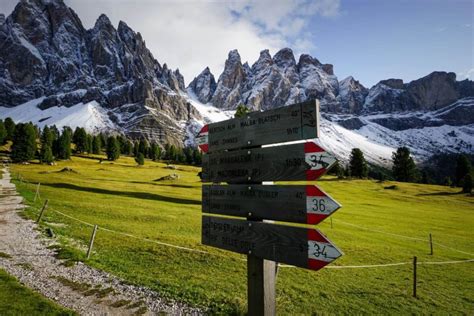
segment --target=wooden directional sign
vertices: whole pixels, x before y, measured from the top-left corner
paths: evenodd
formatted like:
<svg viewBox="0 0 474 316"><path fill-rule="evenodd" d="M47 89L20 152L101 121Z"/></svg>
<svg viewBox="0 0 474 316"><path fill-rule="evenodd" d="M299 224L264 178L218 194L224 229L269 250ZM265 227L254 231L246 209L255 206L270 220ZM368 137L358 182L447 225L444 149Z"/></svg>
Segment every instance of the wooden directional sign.
<svg viewBox="0 0 474 316"><path fill-rule="evenodd" d="M203 156L202 182L231 182L236 183L249 182L315 180L327 172L336 161L335 157L328 153L313 141L309 142L283 146L249 149L215 153Z"/></svg>
<svg viewBox="0 0 474 316"><path fill-rule="evenodd" d="M246 217L259 220L264 219L298 223L315 224L320 222L340 208L342 206L334 200L327 194L315 185L281 185L277 186L271 185L203 185L202 190L202 212L207 213Z"/></svg>
<svg viewBox="0 0 474 316"><path fill-rule="evenodd" d="M202 243L206 245L212 246L232 251L243 254L251 254L255 257L292 265L313 270L318 270L336 259L342 255L341 251L336 248L322 233L314 229L278 225L261 222L257 222L208 216L203 216L202 221Z"/></svg>
<svg viewBox="0 0 474 316"><path fill-rule="evenodd" d="M226 149L239 148L292 141L316 138L318 137L319 103L315 100L283 107L263 112L253 112L241 118L237 118L206 125L201 130L196 139L198 145L204 153L209 153Z"/></svg>

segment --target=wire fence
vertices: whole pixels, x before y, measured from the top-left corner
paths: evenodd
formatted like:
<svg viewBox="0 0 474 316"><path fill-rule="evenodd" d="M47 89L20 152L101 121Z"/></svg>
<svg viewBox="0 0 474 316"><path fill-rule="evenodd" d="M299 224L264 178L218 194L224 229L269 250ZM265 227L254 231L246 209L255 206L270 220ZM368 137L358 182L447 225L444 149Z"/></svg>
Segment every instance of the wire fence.
<svg viewBox="0 0 474 316"><path fill-rule="evenodd" d="M149 243L150 243L196 253L204 254L226 258L231 258L231 257L198 249L177 245L141 237L128 233L110 229L99 225L100 230ZM382 268L395 267L407 265L412 265L413 261L408 261L404 262L396 262L381 264L347 265L329 265L324 268L328 269L355 269L378 268ZM338 219L333 221L341 224L376 233L390 236L395 238L412 240L426 242L430 240L421 238L392 233L362 226L346 222ZM457 264L474 262L474 258L468 258L470 259L458 260L434 261L416 262L416 265L434 265ZM53 212L77 222L90 227L94 227L96 225L85 221L61 211L49 207L48 212ZM474 254L451 247L437 242L432 243L446 249L474 257ZM35 185L26 181L18 174L17 179L23 183ZM279 264L279 267L284 268L295 268L294 266L283 264ZM36 188L35 199L39 194L39 183ZM30 208L38 211L40 210L31 206ZM245 258L239 259L245 261Z"/></svg>

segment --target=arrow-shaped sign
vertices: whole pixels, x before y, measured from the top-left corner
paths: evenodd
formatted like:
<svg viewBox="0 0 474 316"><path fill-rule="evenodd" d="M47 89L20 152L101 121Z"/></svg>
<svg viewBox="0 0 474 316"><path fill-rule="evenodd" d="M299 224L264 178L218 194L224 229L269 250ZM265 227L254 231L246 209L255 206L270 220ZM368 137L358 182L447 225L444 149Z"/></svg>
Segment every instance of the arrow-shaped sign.
<svg viewBox="0 0 474 316"><path fill-rule="evenodd" d="M210 124L204 126L196 137L196 141L200 149L205 153L210 153L230 149L252 147L269 144L279 143L317 138L319 125L319 101L315 100L282 107L262 112L252 112L240 118L236 118Z"/></svg>
<svg viewBox="0 0 474 316"><path fill-rule="evenodd" d="M263 219L292 222L296 223L317 224L329 216L342 206L338 203L322 190L316 186L310 185L203 185L202 190L202 211L206 213L245 217L259 220Z"/></svg>
<svg viewBox="0 0 474 316"><path fill-rule="evenodd" d="M268 147L222 152L218 152L208 155L203 155L203 167L202 178L203 182L215 182L246 183L268 181L285 181L316 180L330 169L336 161L335 157L328 153L321 147L311 140L310 142L274 147Z"/></svg>
<svg viewBox="0 0 474 316"><path fill-rule="evenodd" d="M342 252L326 237L318 230L305 228L279 225L262 222L257 222L208 216L203 216L202 221L202 242L203 244L243 254L251 254L256 257L309 269L318 270L322 268L342 255Z"/></svg>

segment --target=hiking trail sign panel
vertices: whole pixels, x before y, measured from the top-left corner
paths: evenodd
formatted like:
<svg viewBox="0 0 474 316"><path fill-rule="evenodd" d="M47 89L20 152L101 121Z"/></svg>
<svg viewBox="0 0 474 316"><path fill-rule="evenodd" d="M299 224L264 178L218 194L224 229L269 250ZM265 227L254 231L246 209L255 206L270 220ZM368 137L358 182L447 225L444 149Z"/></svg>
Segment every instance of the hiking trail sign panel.
<svg viewBox="0 0 474 316"><path fill-rule="evenodd" d="M284 263L313 270L319 270L342 255L342 252L338 249L318 230L298 227L285 226L262 222L255 222L238 219L230 219L204 215L202 219L202 240L203 244L209 245L243 254L250 254L257 257L277 262Z"/></svg>
<svg viewBox="0 0 474 316"><path fill-rule="evenodd" d="M249 185L240 184L236 185L203 185L202 190L202 212L209 213L251 218L308 224L317 224L329 216L342 206L338 203L322 190L314 185Z"/></svg>
<svg viewBox="0 0 474 316"><path fill-rule="evenodd" d="M252 112L241 118L237 118L206 125L201 130L196 138L199 147L205 153L210 153L223 150L258 146L266 144L270 144L316 138L318 137L319 115L319 108L316 101L309 101L290 106L286 106L263 112Z"/></svg>
<svg viewBox="0 0 474 316"><path fill-rule="evenodd" d="M203 156L202 169L202 180L205 182L231 182L236 183L241 182L286 181L315 180L327 172L336 161L335 157L325 151L322 147L311 141L311 142L280 146L257 148L253 148L231 151L219 152Z"/></svg>

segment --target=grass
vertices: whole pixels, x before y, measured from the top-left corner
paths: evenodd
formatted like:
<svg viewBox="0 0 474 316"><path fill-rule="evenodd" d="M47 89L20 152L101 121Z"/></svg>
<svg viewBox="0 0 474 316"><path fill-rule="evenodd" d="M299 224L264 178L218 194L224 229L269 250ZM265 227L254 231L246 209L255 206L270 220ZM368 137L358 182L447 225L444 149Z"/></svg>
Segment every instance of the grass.
<svg viewBox="0 0 474 316"><path fill-rule="evenodd" d="M88 158L73 157L73 161L59 162L56 167L36 164L12 166L12 174L20 173L22 177L31 183L41 182L41 197L49 199L49 206L44 216L42 225L53 227L61 246L62 258L74 261L82 261L118 276L133 284L144 285L158 291L165 297L209 308L211 313L239 314L246 312L246 264L241 255L201 245L201 185L197 176L198 168L179 165L179 170L164 169L164 164L146 161L146 165L138 168L132 158L121 158L117 161L98 164L97 156ZM332 265L363 265L410 262L415 255L420 262L470 259L474 256L435 245L434 256L429 255L428 235L432 233L435 242L473 254L474 197L458 194L459 190L441 186L360 180L339 181L329 178L317 183L344 206L333 217L333 229L328 220L317 226L346 254ZM474 310L474 275L473 262L448 265L418 265L418 298L412 298L412 265L362 269L324 269L318 272L295 268L280 268L277 281L277 310L281 315L313 314L472 314ZM86 260L85 255L92 228L51 211L56 210L90 223L99 225L91 258ZM102 230L101 227L156 241L207 251L212 254L197 253L151 243ZM35 184L18 183L18 188L27 201L33 203ZM181 179L173 181L152 181L172 173L178 173ZM36 219L37 210L30 208L25 211L27 216ZM57 172L68 166L77 172ZM397 235L419 238L423 241L401 237ZM396 190L384 189L395 184ZM37 201L35 207L41 207L41 202Z"/></svg>
<svg viewBox="0 0 474 316"><path fill-rule="evenodd" d="M4 271L0 269L0 315L4 316L11 315L77 315L73 312L65 309L20 284L17 280L9 275Z"/></svg>

